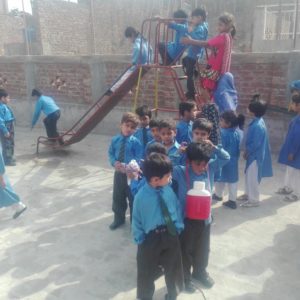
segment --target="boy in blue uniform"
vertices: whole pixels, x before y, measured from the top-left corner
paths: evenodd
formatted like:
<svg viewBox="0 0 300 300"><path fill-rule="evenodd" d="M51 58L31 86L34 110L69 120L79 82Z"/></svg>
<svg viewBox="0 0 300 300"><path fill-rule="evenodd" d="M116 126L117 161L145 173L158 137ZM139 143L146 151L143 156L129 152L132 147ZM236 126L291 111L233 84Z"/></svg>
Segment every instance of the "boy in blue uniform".
<svg viewBox="0 0 300 300"><path fill-rule="evenodd" d="M168 42L167 45L164 43L160 43L158 47L159 48L159 52L161 56L163 65L169 65L176 64L176 61L180 59L180 58L184 52L186 46L181 43L180 40L184 37L185 37L188 32L188 27L187 20L188 16L183 10L179 10L175 12L174 11L173 18L176 19L182 19L181 21L171 22L168 26L168 27L176 32L175 34L175 38L174 42Z"/></svg>
<svg viewBox="0 0 300 300"><path fill-rule="evenodd" d="M147 147L154 143L161 143L161 137L159 131L159 125L160 121L156 120L151 120L149 123L150 130L151 132L152 140L149 141L147 145Z"/></svg>
<svg viewBox="0 0 300 300"><path fill-rule="evenodd" d="M214 200L223 201L223 195L226 184L228 187L228 193L229 191L228 201L224 202L223 205L229 208L234 209L237 207L236 202L238 186L239 174L239 170L238 165L240 154L240 147L242 139L242 131L244 124L245 118L242 114L238 115L233 111L227 111L222 114L220 119L221 131L221 135L222 145L226 151L230 154L230 161L222 168L220 177L215 184L215 193L213 196Z"/></svg>
<svg viewBox="0 0 300 300"><path fill-rule="evenodd" d="M143 165L143 172L147 182L140 190L135 197L134 202L132 225L132 231L135 243L138 244L137 261L137 298L143 300L152 299L155 289L154 283L159 265L163 266L168 293L164 299L175 300L183 285L180 245L178 235L183 229L183 224L178 213L178 199L169 185L172 169L172 164L168 157L157 153L152 153L145 161Z"/></svg>
<svg viewBox="0 0 300 300"><path fill-rule="evenodd" d="M206 189L212 192L213 186L213 178L215 171L223 167L229 161L230 157L228 153L219 146L215 146L209 140L199 143L192 143L188 146L186 151L188 163L188 166L176 166L173 171L172 178L172 186L179 199L181 207L182 218L184 219L185 228L182 234L181 241L185 288L189 293L195 290L191 283L192 277L200 282L207 287L211 287L214 282L207 272L210 244L210 231L211 217L206 220L190 220L185 217L186 196L188 191L193 187L194 181L204 181L206 185ZM193 269L193 273L191 273L191 266Z"/></svg>
<svg viewBox="0 0 300 300"><path fill-rule="evenodd" d="M46 96L45 96L38 90L33 88L32 93L32 97L37 101L35 107L35 111L32 120L32 125L31 127L33 128L37 122L42 111L46 116L46 117L43 121L45 126L48 138L53 139L49 141L56 142L55 138L59 138L59 134L57 130L57 121L59 120L60 116L60 109L55 102L53 98ZM60 139L58 141L62 146L63 142L61 139Z"/></svg>
<svg viewBox="0 0 300 300"><path fill-rule="evenodd" d="M17 218L27 209L26 205L21 202L19 197L14 191L8 179L5 174L5 167L2 155L2 149L0 145L0 208L4 207L8 207L11 206L15 208L15 212L13 216L13 220Z"/></svg>
<svg viewBox="0 0 300 300"><path fill-rule="evenodd" d="M285 196L284 200L288 202L296 201L300 199L300 150L300 95L295 93L292 98L292 102L291 109L298 114L291 120L286 138L284 143L281 149L278 162L282 164L286 165L286 172L284 182L284 187L279 189L278 193Z"/></svg>
<svg viewBox="0 0 300 300"><path fill-rule="evenodd" d="M267 103L260 99L259 95L255 95L249 105L248 110L253 118L249 125L247 135L246 133L244 159L246 160L245 177L245 194L239 197L237 200L246 201L240 205L243 207L255 207L260 205L260 198L259 185L263 177L273 177L271 153L267 129L264 121L262 117L264 116L267 110Z"/></svg>
<svg viewBox="0 0 300 300"><path fill-rule="evenodd" d="M10 166L15 166L16 164L14 157L14 124L15 118L13 113L8 104L10 100L8 93L4 89L0 89L0 138L3 150L2 149L2 153L5 165Z"/></svg>
<svg viewBox="0 0 300 300"><path fill-rule="evenodd" d="M164 120L160 122L159 126L159 130L163 145L166 147L168 157L169 157L172 162L173 166L184 164L185 164L184 157L184 156L181 152L179 143L175 140L176 134L176 123L172 120Z"/></svg>
<svg viewBox="0 0 300 300"><path fill-rule="evenodd" d="M213 126L211 122L204 118L198 118L193 122L192 131L192 136L193 142L199 143L200 142L208 140L210 136Z"/></svg>
<svg viewBox="0 0 300 300"><path fill-rule="evenodd" d="M193 122L195 118L197 109L196 103L192 101L188 101L184 102L179 103L179 113L181 120L177 123L176 130L177 130L176 135L176 141L180 144L185 143L189 144L192 140L192 130Z"/></svg>
<svg viewBox="0 0 300 300"><path fill-rule="evenodd" d="M130 215L131 217L133 199L129 188L125 169L125 165L134 159L138 162L143 158L143 149L138 139L133 136L139 122L137 116L132 113L125 113L122 118L120 128L121 133L113 137L108 153L111 165L115 168L113 188L113 200L112 209L114 213L114 220L110 227L111 231L116 229L125 223L125 215L127 207L127 198L128 198L130 210Z"/></svg>
<svg viewBox="0 0 300 300"><path fill-rule="evenodd" d="M182 63L185 68L187 77L187 90L186 97L189 99L194 99L195 95L194 78L195 67L198 57L203 55L202 51L203 51L201 47L195 46L189 46L187 56L183 59ZM206 19L207 14L204 8L196 8L192 13L191 17L192 17L191 21L192 25L188 30L188 34L192 39L201 40L207 40L208 36L208 25Z"/></svg>
<svg viewBox="0 0 300 300"><path fill-rule="evenodd" d="M152 139L151 131L149 125L150 121L152 117L152 113L148 106L147 105L143 105L143 106L137 108L136 110L136 114L138 115L140 122L140 126L137 130L134 135L140 142L143 147L144 151L145 151L147 145Z"/></svg>

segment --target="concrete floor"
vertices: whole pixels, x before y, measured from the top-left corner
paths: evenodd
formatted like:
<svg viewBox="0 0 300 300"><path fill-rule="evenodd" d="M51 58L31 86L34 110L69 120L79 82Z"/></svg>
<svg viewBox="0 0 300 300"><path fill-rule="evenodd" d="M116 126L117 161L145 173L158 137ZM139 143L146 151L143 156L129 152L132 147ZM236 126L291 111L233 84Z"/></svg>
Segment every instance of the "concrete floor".
<svg viewBox="0 0 300 300"><path fill-rule="evenodd" d="M65 150L55 151L43 148L39 157L35 156L35 139L42 131L38 129L31 132L25 128L17 128L16 149L17 167L7 167L7 173L15 188L29 208L27 212L16 221L11 219L12 211L8 209L0 209L0 299L62 300L128 300L135 299L136 273L136 246L132 243L129 224L114 232L107 229L112 220L111 197L113 171L109 166L106 153L111 138L106 136L91 135L82 142ZM232 211L224 208L219 204L214 205L214 224L212 228L212 238L209 271L217 284L210 290L203 290L207 300L261 300L265 299L280 300L300 300L300 262L299 258L300 238L300 202L290 204L284 202L273 192L279 187L283 177L283 169L275 163L275 178L268 180L264 180L262 185L263 199L261 207ZM157 282L155 300L163 299L165 292L163 278ZM180 294L179 300L203 300L202 294L198 293L193 295Z"/></svg>

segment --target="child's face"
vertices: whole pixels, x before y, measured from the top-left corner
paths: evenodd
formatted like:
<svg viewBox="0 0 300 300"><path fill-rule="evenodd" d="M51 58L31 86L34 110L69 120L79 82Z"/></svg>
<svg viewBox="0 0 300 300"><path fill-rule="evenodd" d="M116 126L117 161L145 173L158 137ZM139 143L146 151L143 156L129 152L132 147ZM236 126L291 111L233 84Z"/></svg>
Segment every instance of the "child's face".
<svg viewBox="0 0 300 300"><path fill-rule="evenodd" d="M159 129L158 127L152 127L151 129L151 133L154 140L158 142L161 142L161 138L160 134Z"/></svg>
<svg viewBox="0 0 300 300"><path fill-rule="evenodd" d="M0 101L5 104L8 104L10 101L10 97L8 96L6 97L1 97Z"/></svg>
<svg viewBox="0 0 300 300"><path fill-rule="evenodd" d="M300 104L298 103L296 103L292 102L291 107L294 112L299 113L300 113Z"/></svg>
<svg viewBox="0 0 300 300"><path fill-rule="evenodd" d="M141 127L147 127L149 126L150 118L149 116L141 116L143 117L139 117Z"/></svg>
<svg viewBox="0 0 300 300"><path fill-rule="evenodd" d="M156 177L151 178L150 184L155 187L163 187L169 184L171 180L171 173L169 173L165 175L162 178Z"/></svg>
<svg viewBox="0 0 300 300"><path fill-rule="evenodd" d="M202 23L203 21L203 17L201 16L192 16L191 18L191 22L193 26L196 26Z"/></svg>
<svg viewBox="0 0 300 300"><path fill-rule="evenodd" d="M185 111L184 114L184 119L185 119L189 121L195 120L196 118L197 109L196 106L192 109L190 110L192 111Z"/></svg>
<svg viewBox="0 0 300 300"><path fill-rule="evenodd" d="M222 118L220 120L220 127L223 128L229 128L230 127L228 123Z"/></svg>
<svg viewBox="0 0 300 300"><path fill-rule="evenodd" d="M217 30L219 33L229 32L230 31L230 27L224 23L219 21L218 23Z"/></svg>
<svg viewBox="0 0 300 300"><path fill-rule="evenodd" d="M204 161L191 161L190 163L192 170L196 175L200 175L207 170L208 164L208 162Z"/></svg>
<svg viewBox="0 0 300 300"><path fill-rule="evenodd" d="M174 130L167 128L161 128L159 132L160 134L161 139L164 145L169 145L173 144L176 134L176 130Z"/></svg>
<svg viewBox="0 0 300 300"><path fill-rule="evenodd" d="M124 122L126 123L122 123L120 127L122 135L124 136L128 136L132 135L135 131L136 129L136 125L134 123L130 122Z"/></svg>
<svg viewBox="0 0 300 300"><path fill-rule="evenodd" d="M198 143L209 139L210 134L207 131L197 128L192 131L193 135L193 142L194 142Z"/></svg>
<svg viewBox="0 0 300 300"><path fill-rule="evenodd" d="M299 96L300 94L300 90L297 90L295 89L291 91L291 95L292 97L295 96Z"/></svg>

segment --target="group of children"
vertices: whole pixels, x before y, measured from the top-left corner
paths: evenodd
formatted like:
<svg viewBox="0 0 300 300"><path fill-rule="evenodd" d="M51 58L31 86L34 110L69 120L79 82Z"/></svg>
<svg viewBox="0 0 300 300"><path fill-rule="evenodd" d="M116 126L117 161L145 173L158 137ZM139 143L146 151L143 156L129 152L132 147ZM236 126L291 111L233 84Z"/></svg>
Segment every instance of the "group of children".
<svg viewBox="0 0 300 300"><path fill-rule="evenodd" d="M137 264L138 272L137 294L139 299L151 299L154 292L154 282L160 272L161 267L164 271L168 293L165 299L175 299L179 291L183 289L191 293L195 290L191 279L198 281L210 288L214 282L207 272L209 253L211 216L206 220L193 220L186 217L186 195L196 181L205 182L206 189L211 193L213 200L221 201L227 185L229 197L222 205L231 209L237 209L237 200L241 201L241 207L255 207L260 205L259 185L263 177L273 176L271 155L267 129L263 117L267 110L267 103L256 94L247 106L250 120L245 138L243 132L245 117L232 110L224 111L220 116L220 127L221 143L215 144L209 139L214 125L199 113L196 103L192 101L181 102L179 106L180 121L176 124L173 120L154 120L150 109L145 105L138 108L135 113L125 113L122 118L120 134L113 139L109 149L110 162L115 168L113 198L114 222L109 226L113 230L124 224L128 197L134 242L138 244ZM288 165L288 184L278 192L289 194L289 198L298 197L293 193L300 189L296 185L290 185L292 174L299 176L300 143L299 138L300 96L296 95L292 97L294 111L298 114L291 123L287 139L281 152L279 162ZM237 198L239 175L239 163L242 140L244 139L245 151L243 156L246 161L245 176L245 194ZM136 160L140 168L131 169L126 167Z"/></svg>

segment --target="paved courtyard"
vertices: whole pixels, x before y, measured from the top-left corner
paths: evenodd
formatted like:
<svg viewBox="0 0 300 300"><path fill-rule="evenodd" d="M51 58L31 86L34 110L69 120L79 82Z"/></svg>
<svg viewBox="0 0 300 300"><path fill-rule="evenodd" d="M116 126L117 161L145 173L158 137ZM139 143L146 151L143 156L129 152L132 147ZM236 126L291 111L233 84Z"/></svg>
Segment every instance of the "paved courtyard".
<svg viewBox="0 0 300 300"><path fill-rule="evenodd" d="M32 132L25 128L17 128L16 149L17 167L7 167L7 172L16 190L28 206L27 212L17 220L11 220L12 212L9 208L0 210L0 299L60 300L135 300L136 274L136 247L132 242L129 224L114 232L109 231L108 226L112 220L111 204L113 171L109 165L106 153L111 137L96 135L90 135L82 142L66 149L54 151L42 147L38 158L35 154L35 138L44 131L37 129ZM264 180L262 186L263 200L260 207L233 211L223 208L218 202L213 209L214 219L209 270L216 283L212 290L203 290L206 298L212 300L300 300L300 261L299 257L300 241L300 203L285 203L274 192L283 180L283 168L274 163L275 175L273 179ZM164 282L161 278L156 285L155 300L162 300L165 293ZM203 300L201 292L193 295L181 294L178 300ZM244 186L241 179L240 190Z"/></svg>

